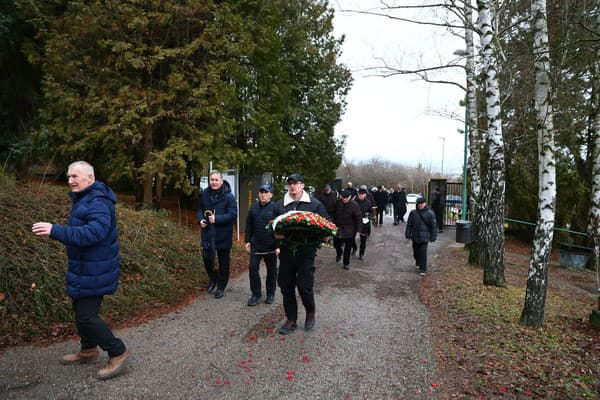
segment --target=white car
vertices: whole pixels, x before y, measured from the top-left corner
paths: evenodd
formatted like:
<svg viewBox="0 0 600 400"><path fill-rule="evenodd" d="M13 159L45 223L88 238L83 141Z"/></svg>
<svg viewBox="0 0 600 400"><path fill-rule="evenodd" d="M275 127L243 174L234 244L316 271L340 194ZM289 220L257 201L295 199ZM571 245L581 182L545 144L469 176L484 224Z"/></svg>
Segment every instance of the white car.
<svg viewBox="0 0 600 400"><path fill-rule="evenodd" d="M410 203L416 203L417 198L423 195L420 194L410 193L406 196L407 198L407 202Z"/></svg>

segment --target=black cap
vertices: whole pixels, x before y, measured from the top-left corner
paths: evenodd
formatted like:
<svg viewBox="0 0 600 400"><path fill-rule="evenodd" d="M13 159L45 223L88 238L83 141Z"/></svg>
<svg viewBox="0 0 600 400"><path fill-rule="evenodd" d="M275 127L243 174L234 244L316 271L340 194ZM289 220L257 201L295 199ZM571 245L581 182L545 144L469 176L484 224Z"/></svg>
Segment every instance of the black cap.
<svg viewBox="0 0 600 400"><path fill-rule="evenodd" d="M291 180L298 182L304 183L304 180L302 176L298 173L291 173L293 174L289 175L286 181L287 182L289 183L290 179Z"/></svg>
<svg viewBox="0 0 600 400"><path fill-rule="evenodd" d="M416 200L416 202L417 204L426 203L426 201L425 197L421 196L419 196Z"/></svg>
<svg viewBox="0 0 600 400"><path fill-rule="evenodd" d="M324 190L331 190L331 186L328 184L327 184L324 186Z"/></svg>
<svg viewBox="0 0 600 400"><path fill-rule="evenodd" d="M341 191L340 196L344 198L350 197L351 194L349 190L344 189L344 190Z"/></svg>
<svg viewBox="0 0 600 400"><path fill-rule="evenodd" d="M358 191L359 194L365 194L367 193L367 189L366 188L362 188L362 186Z"/></svg>

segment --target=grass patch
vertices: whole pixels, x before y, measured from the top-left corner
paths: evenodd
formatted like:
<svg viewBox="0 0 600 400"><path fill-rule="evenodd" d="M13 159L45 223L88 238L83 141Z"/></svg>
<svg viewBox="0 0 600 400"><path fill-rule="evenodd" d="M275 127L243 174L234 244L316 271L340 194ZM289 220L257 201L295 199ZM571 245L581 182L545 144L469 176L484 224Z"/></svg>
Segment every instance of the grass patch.
<svg viewBox="0 0 600 400"><path fill-rule="evenodd" d="M535 330L520 326L519 321L525 297L525 282L528 267L526 259L523 263L507 264L507 288L488 287L483 285L482 270L466 265L466 251L453 249L436 263L445 267L435 271L422 287L421 293L431 313L439 364L447 391L442 398L493 398L506 396L518 398L598 399L600 395L600 357L599 332L588 325L587 321L596 300L593 296L582 295L575 286L564 284L568 277L560 274L580 273L575 271L549 271L551 284L547 293L545 326L541 329Z"/></svg>

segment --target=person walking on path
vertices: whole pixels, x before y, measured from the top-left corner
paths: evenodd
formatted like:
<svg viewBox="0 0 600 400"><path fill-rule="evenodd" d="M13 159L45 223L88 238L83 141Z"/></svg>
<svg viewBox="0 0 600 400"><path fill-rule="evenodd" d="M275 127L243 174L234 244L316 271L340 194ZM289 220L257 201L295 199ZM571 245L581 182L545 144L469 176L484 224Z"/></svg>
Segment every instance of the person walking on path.
<svg viewBox="0 0 600 400"><path fill-rule="evenodd" d="M438 230L439 234L443 232L444 220L445 202L442 194L439 187L435 187L434 190L431 208L435 214L437 223Z"/></svg>
<svg viewBox="0 0 600 400"><path fill-rule="evenodd" d="M207 289L209 293L216 289L214 297L219 298L224 297L224 291L228 283L230 266L230 253L233 242L233 225L237 217L237 204L228 182L224 181L221 172L213 169L209 175L209 187L203 191L201 195L197 218L202 229L201 236L202 257L207 274L211 280ZM219 266L218 270L214 267L218 256Z"/></svg>
<svg viewBox="0 0 600 400"><path fill-rule="evenodd" d="M338 235L334 240L334 246L336 250L336 262L342 261L343 269L348 270L349 268L351 252L356 245L355 240L356 235L360 232L361 226L361 213L359 205L351 199L351 193L347 190L343 190L340 195L340 199L338 200L333 220L338 229Z"/></svg>
<svg viewBox="0 0 600 400"><path fill-rule="evenodd" d="M393 205L394 221L393 225L397 225L401 222L404 222L404 216L407 210L407 206L406 189L402 187L402 185L398 183L397 187L391 195L391 201Z"/></svg>
<svg viewBox="0 0 600 400"><path fill-rule="evenodd" d="M346 191L347 189L350 193L352 199L354 199L356 197L357 193L357 188L353 186L353 184L350 180L348 183L347 181L347 186Z"/></svg>
<svg viewBox="0 0 600 400"><path fill-rule="evenodd" d="M274 238L281 240L279 258L280 262L278 280L282 295L286 321L279 329L280 334L289 334L297 329L298 308L295 291L297 287L301 299L306 312L305 329L310 330L314 328L316 321L316 307L314 293L314 278L316 249L311 247L303 248L292 248L283 240L285 236L277 233ZM292 173L287 179L288 191L283 198L276 202L273 217L275 218L287 212L295 210L313 212L329 219L326 209L320 201L311 197L304 189L304 178L298 173Z"/></svg>
<svg viewBox="0 0 600 400"><path fill-rule="evenodd" d="M44 222L33 223L32 232L37 236L46 236L63 243L66 247L68 259L68 270L66 274L67 292L72 301L76 325L80 338L80 350L75 353L63 356L61 360L62 364L73 364L95 362L99 356L98 346L109 354L109 364L97 372L98 379L109 379L121 373L131 355L122 340L115 337L110 328L99 315L104 295L113 294L117 289L120 270L119 266L120 260L115 205L117 201L116 195L107 185L100 181L96 181L93 166L84 161L78 161L69 165L67 175L69 185L71 189L69 193L72 203L70 214L66 226Z"/></svg>
<svg viewBox="0 0 600 400"><path fill-rule="evenodd" d="M377 224L381 227L383 224L383 220L385 212L388 202L388 193L382 185L380 185L373 194L377 208Z"/></svg>
<svg viewBox="0 0 600 400"><path fill-rule="evenodd" d="M265 228L273 218L274 202L271 201L273 194L271 185L262 185L259 189L259 199L252 206L248 214L246 222L245 233L246 250L250 254L249 267L249 278L252 295L248 302L248 306L253 306L257 304L261 298L262 291L259 270L261 260L264 260L267 269L266 286L266 298L265 303L269 304L273 304L277 282L277 264L276 241L272 233Z"/></svg>
<svg viewBox="0 0 600 400"><path fill-rule="evenodd" d="M360 239L359 250L359 259L363 260L365 255L366 247L367 240L370 235L371 229L371 221L372 205L371 201L367 198L368 192L366 188L359 188L357 197L355 201L359 206L361 214L361 228L359 234Z"/></svg>
<svg viewBox="0 0 600 400"><path fill-rule="evenodd" d="M324 186L324 188L319 199L324 205L327 212L330 216L334 214L336 208L336 204L338 199L338 194L336 191L332 190L331 186L328 184Z"/></svg>
<svg viewBox="0 0 600 400"><path fill-rule="evenodd" d="M427 206L425 198L421 196L416 201L416 208L410 212L406 226L405 233L406 239L411 240L413 249L413 256L416 262L416 266L423 277L427 271L427 248L429 242L433 242L437 239L436 220L435 214Z"/></svg>

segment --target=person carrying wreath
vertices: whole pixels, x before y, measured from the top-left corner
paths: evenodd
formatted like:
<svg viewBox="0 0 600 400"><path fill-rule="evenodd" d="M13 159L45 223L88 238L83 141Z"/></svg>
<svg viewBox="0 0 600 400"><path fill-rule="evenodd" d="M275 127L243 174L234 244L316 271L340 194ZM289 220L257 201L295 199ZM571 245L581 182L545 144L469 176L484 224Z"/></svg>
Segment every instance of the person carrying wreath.
<svg viewBox="0 0 600 400"><path fill-rule="evenodd" d="M305 247L296 247L285 240L285 235L276 233L275 238L279 240L279 268L278 281L283 298L283 304L286 317L286 321L279 329L279 334L289 334L297 329L298 307L295 292L297 288L306 313L304 328L309 331L314 328L316 321L316 307L314 293L314 279L316 248L311 246ZM288 191L283 198L276 202L273 213L273 219L292 210L313 212L329 219L329 215L321 202L308 194L304 189L304 178L298 173L293 173L286 179Z"/></svg>
<svg viewBox="0 0 600 400"><path fill-rule="evenodd" d="M270 185L264 184L259 189L259 199L255 201L250 210L247 217L245 231L245 235L246 249L250 255L249 266L249 278L252 295L247 304L249 306L253 306L257 304L261 298L261 279L259 273L260 263L263 259L267 268L266 287L266 298L265 303L273 304L277 282L277 264L276 241L272 233L265 228L273 218L274 202L271 201L273 194L273 190Z"/></svg>

